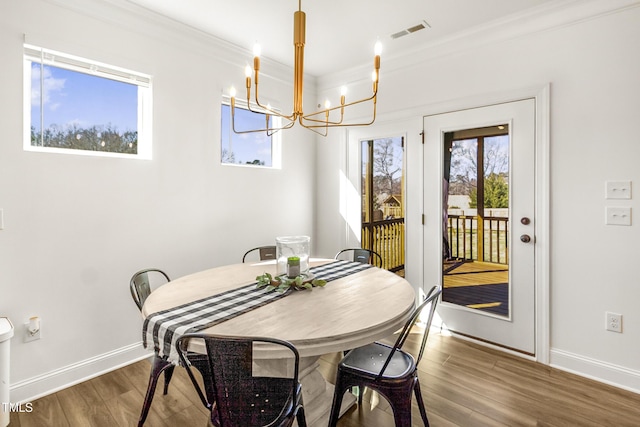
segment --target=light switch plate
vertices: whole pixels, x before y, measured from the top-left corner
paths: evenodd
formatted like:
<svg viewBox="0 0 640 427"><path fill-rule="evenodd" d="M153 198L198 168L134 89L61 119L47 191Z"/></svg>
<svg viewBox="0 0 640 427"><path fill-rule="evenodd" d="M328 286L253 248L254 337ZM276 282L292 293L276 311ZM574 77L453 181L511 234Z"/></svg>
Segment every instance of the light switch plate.
<svg viewBox="0 0 640 427"><path fill-rule="evenodd" d="M631 181L605 181L605 199L631 199Z"/></svg>
<svg viewBox="0 0 640 427"><path fill-rule="evenodd" d="M631 226L631 207L606 207L606 215L605 224L610 225L622 225Z"/></svg>

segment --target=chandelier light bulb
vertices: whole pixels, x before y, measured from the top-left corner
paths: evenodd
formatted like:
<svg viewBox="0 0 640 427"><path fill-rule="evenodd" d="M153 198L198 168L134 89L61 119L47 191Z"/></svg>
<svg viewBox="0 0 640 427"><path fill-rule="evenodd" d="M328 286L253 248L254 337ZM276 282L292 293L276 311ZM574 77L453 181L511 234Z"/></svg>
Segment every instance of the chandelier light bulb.
<svg viewBox="0 0 640 427"><path fill-rule="evenodd" d="M326 99L324 105L326 109L329 109L331 106L331 104L329 100L330 99Z"/></svg>
<svg viewBox="0 0 640 427"><path fill-rule="evenodd" d="M253 53L254 57L260 57L261 53L261 48L260 44L256 43L255 43L253 47Z"/></svg>
<svg viewBox="0 0 640 427"><path fill-rule="evenodd" d="M380 41L378 40L375 44L374 48L374 52L376 56L380 56L382 51L382 45Z"/></svg>
<svg viewBox="0 0 640 427"><path fill-rule="evenodd" d="M235 87L232 86L229 91L229 94L231 98L235 98L236 96L236 91Z"/></svg>
<svg viewBox="0 0 640 427"><path fill-rule="evenodd" d="M245 76L247 77L251 77L252 72L252 68L247 64L245 67Z"/></svg>
<svg viewBox="0 0 640 427"><path fill-rule="evenodd" d="M345 85L343 85L340 90L341 95L340 98L340 104L342 108L341 110L342 114L344 111L344 107L346 98L347 88Z"/></svg>

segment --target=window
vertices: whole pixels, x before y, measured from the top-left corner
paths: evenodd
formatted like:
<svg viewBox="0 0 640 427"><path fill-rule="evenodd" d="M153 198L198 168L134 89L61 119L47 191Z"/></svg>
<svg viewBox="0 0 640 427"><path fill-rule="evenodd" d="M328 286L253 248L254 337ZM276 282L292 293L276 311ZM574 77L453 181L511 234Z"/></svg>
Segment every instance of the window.
<svg viewBox="0 0 640 427"><path fill-rule="evenodd" d="M405 240L404 199L404 136L392 137L361 141L361 174L362 214L361 247L373 250L382 256L384 268L404 276L404 262L405 258L404 245Z"/></svg>
<svg viewBox="0 0 640 427"><path fill-rule="evenodd" d="M25 116L24 123L25 127L24 150L151 159L151 84L149 76L61 53L25 44L24 50Z"/></svg>
<svg viewBox="0 0 640 427"><path fill-rule="evenodd" d="M222 103L221 116L221 164L267 167L274 168L280 168L279 132L270 136L263 132L256 132L241 134L236 134L231 125L231 107L226 101ZM265 126L265 115L254 113L245 108L239 107L236 100L235 113L236 129L257 129ZM274 126L279 126L279 118L272 118Z"/></svg>

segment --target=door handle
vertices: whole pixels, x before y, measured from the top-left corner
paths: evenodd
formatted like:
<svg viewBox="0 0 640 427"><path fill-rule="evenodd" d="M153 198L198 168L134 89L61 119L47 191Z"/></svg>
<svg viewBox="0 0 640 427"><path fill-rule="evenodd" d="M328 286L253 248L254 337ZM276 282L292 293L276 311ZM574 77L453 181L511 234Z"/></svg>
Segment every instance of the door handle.
<svg viewBox="0 0 640 427"><path fill-rule="evenodd" d="M520 238L521 242L526 243L532 242L531 241L531 237L529 235L525 234L524 234L520 236Z"/></svg>

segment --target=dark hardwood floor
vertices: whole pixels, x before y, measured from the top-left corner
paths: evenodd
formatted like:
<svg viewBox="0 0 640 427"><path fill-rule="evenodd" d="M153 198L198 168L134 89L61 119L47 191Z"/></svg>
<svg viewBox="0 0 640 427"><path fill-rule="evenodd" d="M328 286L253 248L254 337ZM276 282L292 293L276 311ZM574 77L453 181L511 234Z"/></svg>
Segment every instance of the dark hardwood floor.
<svg viewBox="0 0 640 427"><path fill-rule="evenodd" d="M640 395L602 384L513 356L447 336L432 334L429 339L427 352L420 365L420 380L431 426L604 426L609 427L640 426ZM145 360L90 380L34 401L32 413L15 413L11 415L10 427L77 426L136 426L147 384L150 364ZM162 395L162 379L159 385L146 426L207 426L207 413L200 403L183 369L176 369L167 396ZM366 391L363 407L354 407L342 417L338 425L342 427L393 427L393 420L388 403ZM323 373L333 381L338 354L325 356L320 360ZM414 426L422 426L414 398L413 416Z"/></svg>

